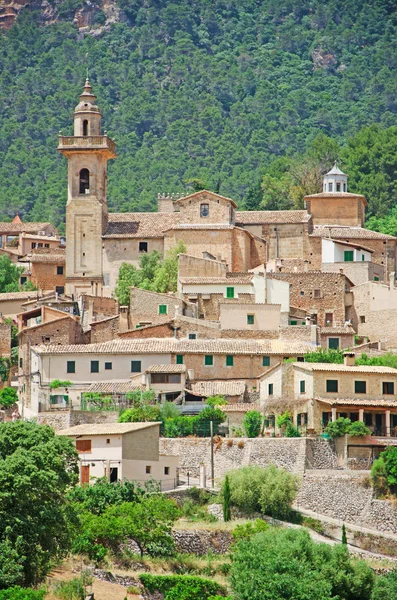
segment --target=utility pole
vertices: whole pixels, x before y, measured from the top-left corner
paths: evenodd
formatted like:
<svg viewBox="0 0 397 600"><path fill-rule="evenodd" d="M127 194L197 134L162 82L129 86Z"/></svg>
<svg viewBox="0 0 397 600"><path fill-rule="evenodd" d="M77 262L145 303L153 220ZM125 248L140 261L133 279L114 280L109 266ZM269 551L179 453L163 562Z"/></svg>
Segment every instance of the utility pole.
<svg viewBox="0 0 397 600"><path fill-rule="evenodd" d="M210 432L211 442L210 449L211 469L211 487L214 488L214 454L213 433L213 421L210 421Z"/></svg>

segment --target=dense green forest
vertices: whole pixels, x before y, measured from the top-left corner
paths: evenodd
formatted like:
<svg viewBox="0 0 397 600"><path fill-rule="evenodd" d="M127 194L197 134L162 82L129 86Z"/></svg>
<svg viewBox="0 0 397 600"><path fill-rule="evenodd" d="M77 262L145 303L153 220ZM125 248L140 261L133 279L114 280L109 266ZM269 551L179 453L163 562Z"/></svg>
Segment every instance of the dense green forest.
<svg viewBox="0 0 397 600"><path fill-rule="evenodd" d="M47 25L40 24L40 12L26 6L11 29L0 34L0 219L9 220L18 209L24 219L49 219L57 225L63 223L66 198L66 160L56 152L58 131L72 133L72 113L85 78L87 66L104 118L104 128L116 139L119 157L109 167L108 198L111 211L154 210L157 192L186 192L189 178L199 178L208 187L235 198L241 208L281 208L301 205L304 192L317 190L319 176L337 157L349 176L350 191L364 192L369 201L369 215L377 215L370 222L373 227L397 229L397 215L385 218L396 202L397 140L397 2L393 0L150 0L119 0L123 18L97 35L80 32L73 23L74 11L82 4L77 0L66 0L58 4L58 23ZM102 24L106 16L98 10L96 21Z"/></svg>

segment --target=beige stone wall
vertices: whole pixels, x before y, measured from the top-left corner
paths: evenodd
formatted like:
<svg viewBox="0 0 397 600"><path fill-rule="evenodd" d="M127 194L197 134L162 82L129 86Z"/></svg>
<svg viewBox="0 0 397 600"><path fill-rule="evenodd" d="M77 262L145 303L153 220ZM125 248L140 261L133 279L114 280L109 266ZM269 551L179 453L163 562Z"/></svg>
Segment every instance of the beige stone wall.
<svg viewBox="0 0 397 600"><path fill-rule="evenodd" d="M164 250L165 252L177 245L178 241L182 240L186 247L188 254L200 258L203 256L203 252L207 252L214 256L219 260L225 261L230 271L233 265L232 252L233 229L205 230L201 229L189 230L170 230L165 233L164 242Z"/></svg>
<svg viewBox="0 0 397 600"><path fill-rule="evenodd" d="M256 237L251 239L250 257L250 264L249 268L252 269L265 264L267 260L267 246L266 242L260 237Z"/></svg>
<svg viewBox="0 0 397 600"><path fill-rule="evenodd" d="M346 280L344 275L318 272L310 272L306 273L274 273L268 276L274 279L279 279L290 283L290 305L317 314L317 324L321 326L325 326L325 313L333 313L333 322L344 323L346 317L345 310L345 296ZM320 289L320 298L315 297L314 289Z"/></svg>
<svg viewBox="0 0 397 600"><path fill-rule="evenodd" d="M321 269L323 272L338 273L342 270L345 275L352 281L354 285L359 285L368 281L373 281L374 277L378 277L379 281L384 281L384 267L385 266L370 262L344 262L342 263L322 263Z"/></svg>
<svg viewBox="0 0 397 600"><path fill-rule="evenodd" d="M174 331L171 325L167 323L165 324L161 324L143 327L132 330L127 331L118 333L118 337L123 338L139 339L146 338L159 338L174 337Z"/></svg>
<svg viewBox="0 0 397 600"><path fill-rule="evenodd" d="M326 398L353 398L372 399L376 400L382 398L388 400L397 400L397 374L359 373L337 372L319 372L313 372L313 395ZM396 394L384 396L382 392L382 382L394 382L395 390ZM326 380L338 380L338 393L332 393L326 392ZM366 381L366 394L354 392L354 381Z"/></svg>
<svg viewBox="0 0 397 600"><path fill-rule="evenodd" d="M181 214L181 223L188 223L203 225L208 224L228 224L232 222L232 217L233 207L229 201L220 197L214 197L213 194L203 191L199 195L178 201L177 204ZM207 217L200 217L200 204L205 203L209 204L209 213Z"/></svg>
<svg viewBox="0 0 397 600"><path fill-rule="evenodd" d="M92 314L98 317L100 316L104 317L117 315L118 311L118 303L115 298L96 296L85 294L82 299L84 304L84 309L86 310L90 309L92 312Z"/></svg>
<svg viewBox="0 0 397 600"><path fill-rule="evenodd" d="M0 323L0 357L9 357L11 353L11 324L4 324Z"/></svg>
<svg viewBox="0 0 397 600"><path fill-rule="evenodd" d="M119 319L117 318L115 319L107 319L103 321L95 322L91 323L90 339L90 343L97 343L109 341L114 339L118 337L119 329Z"/></svg>
<svg viewBox="0 0 397 600"><path fill-rule="evenodd" d="M221 302L219 305L220 311L220 317L221 329L234 329L250 331L261 330L278 330L280 323L280 311L281 305L271 304L247 304L241 305ZM251 325L247 324L247 315L254 315L254 323Z"/></svg>
<svg viewBox="0 0 397 600"><path fill-rule="evenodd" d="M197 294L197 316L203 315L202 318L214 321L218 321L220 318L220 303L225 304L251 304L255 302L255 294L247 294L239 293L238 298L230 299L224 298L224 294L210 294L210 299L203 299L203 294ZM188 300L188 295L185 295L185 299Z"/></svg>
<svg viewBox="0 0 397 600"><path fill-rule="evenodd" d="M138 460L144 460L159 461L159 424L145 429L125 434L122 437L122 453L123 459Z"/></svg>
<svg viewBox="0 0 397 600"><path fill-rule="evenodd" d="M145 290L138 288L131 288L130 297L130 317L132 328L141 321L150 321L155 322L156 318L164 319L165 316L172 320L175 316L177 307L179 312L182 313L184 306L183 300L174 295L166 294L162 294ZM167 313L164 315L159 313L159 305L167 305Z"/></svg>
<svg viewBox="0 0 397 600"><path fill-rule="evenodd" d="M148 243L148 252L157 251L163 256L164 252L164 238L134 238L130 239L124 238L105 238L103 241L103 262L104 284L110 291L113 291L116 285L120 267L122 263L126 262L138 267L140 258L142 254L139 251L139 242L143 241Z"/></svg>
<svg viewBox="0 0 397 600"><path fill-rule="evenodd" d="M339 334L341 333L335 334L328 333L326 334L320 334L320 341L321 347L327 349L329 346L329 338L339 338L339 348L343 349L352 348L354 345L354 333L343 334Z"/></svg>
<svg viewBox="0 0 397 600"><path fill-rule="evenodd" d="M243 272L248 270L251 266L251 257L250 253L251 249L251 237L244 230L237 228L233 229L232 244L232 272Z"/></svg>
<svg viewBox="0 0 397 600"><path fill-rule="evenodd" d="M308 210L312 216L314 225L330 224L341 225L349 225L355 227L361 227L364 225L363 214L363 202L362 197L358 196L354 197L345 197L334 194L333 198L331 196L311 198L307 200L307 204Z"/></svg>
<svg viewBox="0 0 397 600"><path fill-rule="evenodd" d="M386 349L393 349L397 348L397 289L385 285L373 283L366 283L353 288L354 304L349 310L348 317L352 320L354 328L359 336L368 337L370 341L382 341L382 346Z"/></svg>
<svg viewBox="0 0 397 600"><path fill-rule="evenodd" d="M269 260L277 258L306 258L306 250L308 225L304 223L300 224L269 224L263 225L262 232L262 237L266 240L268 248L267 255Z"/></svg>
<svg viewBox="0 0 397 600"><path fill-rule="evenodd" d="M63 262L61 260L58 266L62 266L64 273L60 275L57 274L57 265L52 263L32 263L31 268L31 282L40 290L54 290L58 287L65 287L65 272L66 268Z"/></svg>
<svg viewBox="0 0 397 600"><path fill-rule="evenodd" d="M185 254L180 254L178 258L178 278L197 277L216 277L221 278L226 277L227 270L227 266L225 262L215 260L211 260Z"/></svg>

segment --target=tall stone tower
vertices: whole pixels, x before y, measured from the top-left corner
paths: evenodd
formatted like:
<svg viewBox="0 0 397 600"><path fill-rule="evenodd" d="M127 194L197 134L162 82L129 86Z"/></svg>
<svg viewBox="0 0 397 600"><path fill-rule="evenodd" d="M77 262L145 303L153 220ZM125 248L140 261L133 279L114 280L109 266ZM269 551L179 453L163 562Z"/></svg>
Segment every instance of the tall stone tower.
<svg viewBox="0 0 397 600"><path fill-rule="evenodd" d="M84 292L101 296L103 283L102 260L102 236L107 227L108 211L106 195L107 161L112 158L116 158L115 143L105 134L101 135L101 114L90 84L87 78L79 103L74 110L74 136L59 136L58 150L68 159L68 197L66 209L66 293L78 295Z"/></svg>

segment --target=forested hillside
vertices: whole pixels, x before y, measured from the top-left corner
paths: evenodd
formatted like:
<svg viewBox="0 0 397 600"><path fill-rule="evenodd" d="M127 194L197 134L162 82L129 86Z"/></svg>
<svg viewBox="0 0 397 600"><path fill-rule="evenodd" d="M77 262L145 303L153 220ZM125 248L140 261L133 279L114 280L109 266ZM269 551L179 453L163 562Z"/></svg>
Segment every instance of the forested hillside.
<svg viewBox="0 0 397 600"><path fill-rule="evenodd" d="M39 2L23 9L11 29L0 34L0 219L10 219L18 209L24 219L50 219L56 224L63 223L66 198L66 162L56 151L58 132L72 133L72 113L88 69L104 118L104 128L116 139L119 158L110 164L108 194L110 211L153 210L158 192L185 192L187 179L200 178L206 186L236 199L240 206L278 208L301 204L304 191L316 191L320 172L338 158L350 177L350 190L367 194L370 214L385 215L396 202L397 140L397 1L386 0L117 0L121 11L117 23L100 29L107 17L98 7L93 25L83 32L73 22L75 11L84 5L78 0L50 3L57 15L54 24L43 24Z"/></svg>

